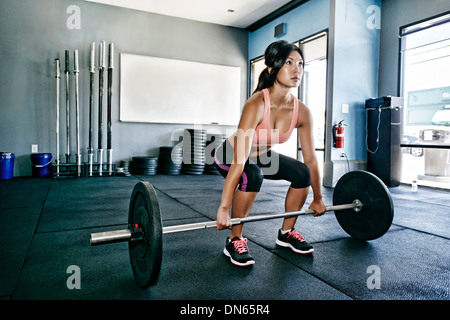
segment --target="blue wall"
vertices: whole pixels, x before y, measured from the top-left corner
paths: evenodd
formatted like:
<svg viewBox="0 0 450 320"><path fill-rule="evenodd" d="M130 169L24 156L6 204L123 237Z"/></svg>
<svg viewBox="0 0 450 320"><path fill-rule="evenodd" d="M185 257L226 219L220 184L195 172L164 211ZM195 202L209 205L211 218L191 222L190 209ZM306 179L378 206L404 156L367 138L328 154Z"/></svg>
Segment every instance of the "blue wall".
<svg viewBox="0 0 450 320"><path fill-rule="evenodd" d="M374 12L368 9L372 4L381 9L381 0L336 0L334 16L334 57L332 99L332 112L331 116L333 125L343 119L348 126L345 129L345 145L344 150L349 160L366 160L367 153L365 144L366 130L366 120L365 99L377 97L378 85L379 49L380 35L380 28L373 28L373 19L380 19L380 16L374 17ZM333 148L331 155L331 160L339 159L339 155L341 151ZM342 114L342 104L349 104L349 114Z"/></svg>
<svg viewBox="0 0 450 320"><path fill-rule="evenodd" d="M283 39L292 42L298 41L328 28L330 20L330 0L311 0L271 22L257 30L249 34L249 60L256 58L263 55L266 48L272 42ZM274 37L274 27L281 23L286 23L287 26L285 35L277 38Z"/></svg>

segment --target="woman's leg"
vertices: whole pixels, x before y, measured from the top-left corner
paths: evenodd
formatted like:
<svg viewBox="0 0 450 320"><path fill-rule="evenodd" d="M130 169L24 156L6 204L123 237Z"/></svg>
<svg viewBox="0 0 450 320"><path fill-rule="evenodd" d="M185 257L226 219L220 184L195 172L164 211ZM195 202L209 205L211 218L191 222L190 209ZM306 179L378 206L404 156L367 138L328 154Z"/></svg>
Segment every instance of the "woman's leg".
<svg viewBox="0 0 450 320"><path fill-rule="evenodd" d="M250 160L248 160L245 165L240 179L238 188L235 192L233 199L231 210L231 214L232 218L242 218L247 216L250 212L257 194L258 194L264 178L261 169L255 163ZM233 157L233 149L227 140L217 149L215 157L215 163L219 172L223 177L227 176ZM236 237L242 238L242 234L243 224L239 225L236 225L231 228L231 233L229 239L232 239ZM226 149L227 154L222 151Z"/></svg>
<svg viewBox="0 0 450 320"><path fill-rule="evenodd" d="M289 187L286 197L285 202L285 211L287 212L300 211L306 201L309 191L309 187L303 188L295 188ZM297 216L292 217L288 217L284 219L282 226L282 230L289 230L293 228L297 220Z"/></svg>
<svg viewBox="0 0 450 320"><path fill-rule="evenodd" d="M278 167L275 174L264 175L264 178L276 180L286 180L292 183L288 190L285 201L285 211L288 212L301 210L306 201L308 195L310 183L310 172L308 167L303 163L293 158L277 153L273 151L269 151L268 158L278 157L277 158ZM282 225L282 230L289 230L293 228L297 220L297 216L285 218ZM262 167L263 174L267 165L261 165L260 161L258 164Z"/></svg>
<svg viewBox="0 0 450 320"><path fill-rule="evenodd" d="M257 165L250 161L247 161L240 179L238 187L234 194L231 209L232 218L240 218L245 217L249 214L256 196L260 189L263 180L263 176L261 170ZM227 238L225 247L223 252L230 260L233 264L240 266L248 266L254 264L255 262L249 252L247 244L247 239L243 238L242 233L243 225L237 225L232 227L230 236ZM216 152L215 161L219 172L226 178L231 165L226 161L228 160L222 158L222 163L218 155L219 152Z"/></svg>
<svg viewBox="0 0 450 320"><path fill-rule="evenodd" d="M232 213L232 218L243 218L248 216L253 205L256 196L259 192L244 192L238 189L235 193L232 204L231 215ZM232 239L235 237L242 238L243 223L239 225L236 225L231 228L231 233L229 238Z"/></svg>
<svg viewBox="0 0 450 320"><path fill-rule="evenodd" d="M292 158L272 152L272 156L278 156L278 169L275 174L263 176L268 179L280 179L290 181L291 185L288 190L285 201L285 211L288 212L297 211L301 210L306 201L308 195L310 184L310 173L309 169L304 163ZM290 248L294 252L302 254L309 254L315 251L313 247L303 239L302 235L295 230L294 226L297 220L297 216L285 218L282 225L281 230L279 230L276 242L278 246Z"/></svg>
<svg viewBox="0 0 450 320"><path fill-rule="evenodd" d="M239 186L234 195L231 211L232 218L240 218L247 217L251 210L255 199L261 187L263 181L263 177L261 169L257 165L250 161L248 161L244 167L244 171L242 177L242 182ZM232 239L237 236L237 237L242 238L242 234L243 224L233 226L231 230L230 239Z"/></svg>

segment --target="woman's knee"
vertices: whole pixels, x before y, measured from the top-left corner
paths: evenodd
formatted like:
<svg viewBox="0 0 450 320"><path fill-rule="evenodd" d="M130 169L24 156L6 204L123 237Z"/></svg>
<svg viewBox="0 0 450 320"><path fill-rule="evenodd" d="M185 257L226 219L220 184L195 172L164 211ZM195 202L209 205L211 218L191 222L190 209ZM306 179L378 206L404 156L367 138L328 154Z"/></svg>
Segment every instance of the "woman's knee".
<svg viewBox="0 0 450 320"><path fill-rule="evenodd" d="M311 175L310 170L304 163L300 162L298 162L296 166L292 167L289 174L292 178L291 179L291 186L294 188L305 188L310 186L311 184Z"/></svg>
<svg viewBox="0 0 450 320"><path fill-rule="evenodd" d="M248 164L244 169L243 174L242 172L241 182L239 186L239 190L246 192L259 192L264 178L263 174L260 168L256 165L252 164Z"/></svg>

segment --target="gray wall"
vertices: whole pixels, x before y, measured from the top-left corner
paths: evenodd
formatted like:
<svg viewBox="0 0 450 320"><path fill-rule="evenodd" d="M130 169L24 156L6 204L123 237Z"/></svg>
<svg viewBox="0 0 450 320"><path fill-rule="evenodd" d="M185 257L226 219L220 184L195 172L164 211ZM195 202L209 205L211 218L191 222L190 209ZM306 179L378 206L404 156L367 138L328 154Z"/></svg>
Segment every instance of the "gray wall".
<svg viewBox="0 0 450 320"><path fill-rule="evenodd" d="M450 11L450 1L446 0L431 0L427 1L417 0L382 0L381 30L380 58L379 71L378 96L384 96L388 95L397 96L398 92L399 78L398 74L399 70L399 40L398 36L400 27L423 20L442 13Z"/></svg>
<svg viewBox="0 0 450 320"><path fill-rule="evenodd" d="M56 88L54 74L54 58L60 58L64 72L64 50L79 50L80 66L81 148L83 161L87 161L89 96L89 47L91 42L97 42L96 51L100 41L114 42L116 48L112 114L114 163L138 155L158 155L158 146L171 145L174 130L195 125L144 124L119 122L119 56L120 52L241 67L241 106L246 101L247 88L248 33L244 30L165 16L83 1L55 0L1 0L0 8L0 151L16 154L14 176L32 175L29 160L32 144L39 144L39 152L56 154ZM71 22L72 12L66 13L71 4L80 7L81 28L72 30L67 27L67 21ZM60 138L62 142L60 154L63 160L65 152L65 102L63 94L61 99ZM72 154L75 155L75 129L72 125ZM97 105L98 75L96 71L95 100ZM65 93L64 76L62 72L61 94ZM97 148L97 135L95 126L93 148ZM74 96L71 100L72 119L74 115ZM232 128L220 127L221 132ZM104 137L107 130L104 123ZM73 91L73 72L71 78ZM184 97L179 97L182 104Z"/></svg>

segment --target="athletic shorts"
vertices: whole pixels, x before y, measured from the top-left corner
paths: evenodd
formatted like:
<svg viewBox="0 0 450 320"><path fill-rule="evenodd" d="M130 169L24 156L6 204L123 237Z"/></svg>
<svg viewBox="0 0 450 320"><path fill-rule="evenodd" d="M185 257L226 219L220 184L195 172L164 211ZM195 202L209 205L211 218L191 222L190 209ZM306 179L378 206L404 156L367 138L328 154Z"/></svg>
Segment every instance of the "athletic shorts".
<svg viewBox="0 0 450 320"><path fill-rule="evenodd" d="M305 164L298 160L278 153L274 151L270 150L268 152L256 157L250 157L245 164L244 169L239 182L238 189L245 192L259 192L264 178L272 180L285 180L291 182L291 188L305 188L311 185L310 169ZM230 168L234 156L234 152L233 148L227 139L215 150L215 164L217 169L222 176L226 177Z"/></svg>

